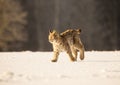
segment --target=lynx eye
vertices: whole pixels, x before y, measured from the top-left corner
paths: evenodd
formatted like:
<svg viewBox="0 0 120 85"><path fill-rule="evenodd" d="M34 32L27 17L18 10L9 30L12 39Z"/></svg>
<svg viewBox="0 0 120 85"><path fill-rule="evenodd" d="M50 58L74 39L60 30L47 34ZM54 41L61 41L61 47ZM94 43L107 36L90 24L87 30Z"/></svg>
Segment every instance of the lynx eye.
<svg viewBox="0 0 120 85"><path fill-rule="evenodd" d="M49 36L49 41L52 42L54 41L54 37L53 36Z"/></svg>

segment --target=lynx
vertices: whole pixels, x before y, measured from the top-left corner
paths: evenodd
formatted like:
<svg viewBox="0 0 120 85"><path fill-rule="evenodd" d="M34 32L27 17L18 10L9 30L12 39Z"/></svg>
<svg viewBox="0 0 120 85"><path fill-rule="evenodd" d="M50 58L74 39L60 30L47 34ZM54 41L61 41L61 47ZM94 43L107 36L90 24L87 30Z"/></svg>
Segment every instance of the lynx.
<svg viewBox="0 0 120 85"><path fill-rule="evenodd" d="M77 52L79 49L80 53L80 59L83 60L84 58L84 47L79 37L79 36L81 32L81 30L79 29L69 29L61 33L60 34L55 31L56 30L52 31L50 29L49 34L49 36L48 36L50 44L51 42L53 46L54 55L52 60L50 61L55 62L56 62L58 58L60 52L63 51L64 51L68 54L71 61L76 61L77 59Z"/></svg>

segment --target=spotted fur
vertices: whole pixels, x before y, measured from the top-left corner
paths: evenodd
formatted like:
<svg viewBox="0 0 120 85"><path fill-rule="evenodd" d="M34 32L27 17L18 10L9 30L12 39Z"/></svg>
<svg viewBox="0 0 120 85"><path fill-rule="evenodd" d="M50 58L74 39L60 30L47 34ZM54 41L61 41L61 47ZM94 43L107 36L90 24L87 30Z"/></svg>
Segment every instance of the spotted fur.
<svg viewBox="0 0 120 85"><path fill-rule="evenodd" d="M77 51L81 52L80 53L80 59L83 60L84 58L84 47L79 37L79 36L81 32L81 30L79 29L69 29L61 33L60 34L55 31L56 30L50 31L49 30L49 34L48 38L50 43L52 43L53 47L54 55L52 60L50 61L55 62L58 60L59 53L62 51L64 51L68 54L71 61L76 61L77 59Z"/></svg>

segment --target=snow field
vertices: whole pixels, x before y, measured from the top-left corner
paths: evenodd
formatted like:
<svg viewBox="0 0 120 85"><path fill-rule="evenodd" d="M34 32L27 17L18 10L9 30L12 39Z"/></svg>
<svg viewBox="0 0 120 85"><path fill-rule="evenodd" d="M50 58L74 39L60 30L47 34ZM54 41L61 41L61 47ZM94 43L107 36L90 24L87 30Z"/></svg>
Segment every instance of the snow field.
<svg viewBox="0 0 120 85"><path fill-rule="evenodd" d="M53 52L34 52L27 51L23 52L1 52L0 55L0 85L62 85L60 84L65 85L74 85L72 84L79 85L120 85L120 51L89 51L85 52L85 60L81 61L78 56L77 62L72 62L70 61L68 56L66 53L62 52L59 56L58 62L54 63L53 63L49 60L52 58L53 54Z"/></svg>

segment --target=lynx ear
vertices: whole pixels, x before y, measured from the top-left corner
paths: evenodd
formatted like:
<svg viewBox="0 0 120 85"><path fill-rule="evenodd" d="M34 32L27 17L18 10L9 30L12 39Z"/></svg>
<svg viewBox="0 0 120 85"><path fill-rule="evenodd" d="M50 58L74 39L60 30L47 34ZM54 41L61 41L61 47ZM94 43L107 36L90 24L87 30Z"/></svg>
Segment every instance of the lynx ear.
<svg viewBox="0 0 120 85"><path fill-rule="evenodd" d="M49 33L52 33L53 32L50 28L49 31Z"/></svg>

